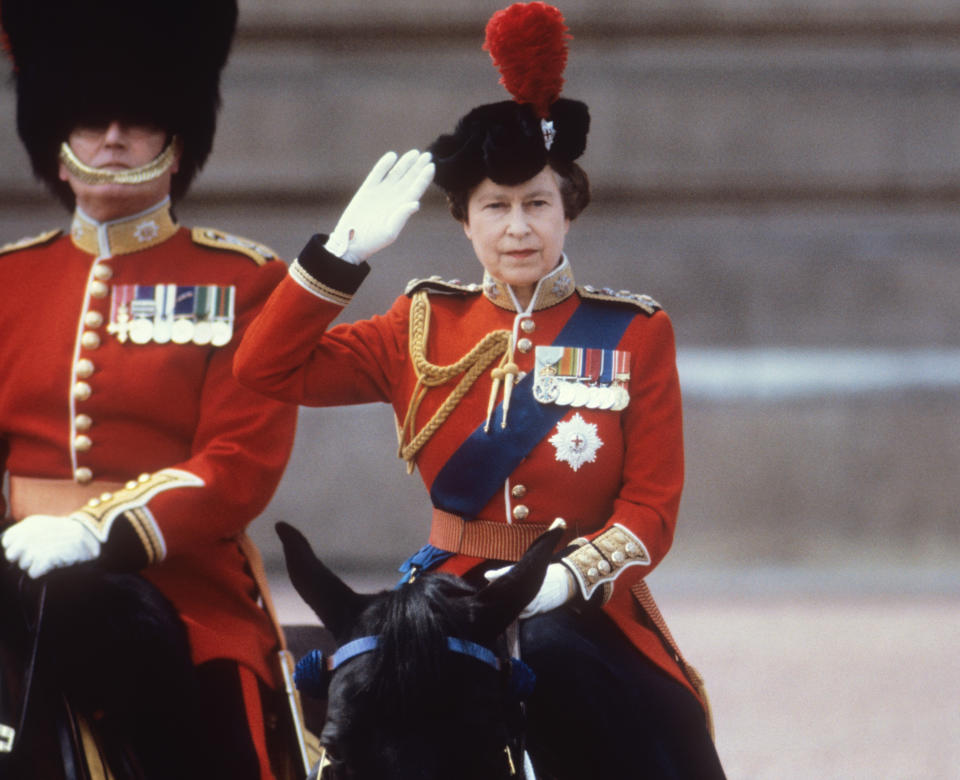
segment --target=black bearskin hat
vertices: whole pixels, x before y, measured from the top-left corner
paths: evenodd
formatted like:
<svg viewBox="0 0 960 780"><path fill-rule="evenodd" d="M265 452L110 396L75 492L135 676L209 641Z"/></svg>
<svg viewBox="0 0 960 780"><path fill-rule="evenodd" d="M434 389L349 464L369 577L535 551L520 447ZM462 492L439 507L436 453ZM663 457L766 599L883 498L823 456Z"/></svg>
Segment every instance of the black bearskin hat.
<svg viewBox="0 0 960 780"><path fill-rule="evenodd" d="M487 26L484 46L502 74L500 81L515 99L478 106L461 118L451 134L442 135L429 146L436 168L434 183L447 192L467 192L486 178L503 185L515 185L532 178L550 162L571 163L584 153L590 121L588 107L582 102L559 97L567 55L567 29L560 11L541 2L515 4L494 14Z"/></svg>
<svg viewBox="0 0 960 780"><path fill-rule="evenodd" d="M219 83L235 30L237 15L236 0L0 0L0 39L13 61L17 98L17 129L30 157L34 173L72 210L74 198L69 186L58 179L60 145L78 124L100 125L115 120L154 125L179 138L183 147L180 166L172 181L171 196L175 201L184 195L212 149L220 98Z"/></svg>

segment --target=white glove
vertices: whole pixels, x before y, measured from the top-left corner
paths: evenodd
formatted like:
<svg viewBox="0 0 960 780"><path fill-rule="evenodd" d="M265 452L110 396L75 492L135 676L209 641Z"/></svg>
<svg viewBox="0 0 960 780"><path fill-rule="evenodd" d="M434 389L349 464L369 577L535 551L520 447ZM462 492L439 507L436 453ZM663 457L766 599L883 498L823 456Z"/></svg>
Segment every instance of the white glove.
<svg viewBox="0 0 960 780"><path fill-rule="evenodd" d="M576 591L574 580L572 575L562 563L550 563L547 568L545 577L539 591L520 613L518 618L523 619L547 612L561 606L571 600ZM512 566L488 571L483 574L488 581L493 581L510 570Z"/></svg>
<svg viewBox="0 0 960 780"><path fill-rule="evenodd" d="M396 153L388 152L377 162L347 206L325 246L329 252L353 264L358 264L395 240L411 215L419 209L419 200L432 180L435 168L430 154L411 150L398 159Z"/></svg>
<svg viewBox="0 0 960 780"><path fill-rule="evenodd" d="M80 521L68 516L29 515L6 530L0 538L7 560L16 564L32 578L36 579L52 570L95 559L100 555L101 543Z"/></svg>

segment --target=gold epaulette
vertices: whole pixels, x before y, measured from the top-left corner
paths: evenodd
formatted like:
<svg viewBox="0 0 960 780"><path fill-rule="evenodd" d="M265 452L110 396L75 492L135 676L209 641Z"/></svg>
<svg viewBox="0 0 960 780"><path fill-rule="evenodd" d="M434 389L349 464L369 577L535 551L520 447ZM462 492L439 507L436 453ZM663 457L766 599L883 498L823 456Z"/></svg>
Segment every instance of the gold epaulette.
<svg viewBox="0 0 960 780"><path fill-rule="evenodd" d="M576 288L582 298L632 305L650 316L662 309L659 303L648 295L630 292L625 290L615 291L610 288L598 288L593 285L583 285Z"/></svg>
<svg viewBox="0 0 960 780"><path fill-rule="evenodd" d="M38 235L24 238L17 241L0 246L0 255L6 254L24 249L46 244L61 235L62 230L58 229L52 229L44 232Z"/></svg>
<svg viewBox="0 0 960 780"><path fill-rule="evenodd" d="M220 250L231 251L245 255L259 265L263 265L268 261L280 259L276 252L265 245L212 228L204 227L196 227L192 229L191 236L194 243Z"/></svg>
<svg viewBox="0 0 960 780"><path fill-rule="evenodd" d="M435 275L424 279L413 279L409 281L405 289L405 295L410 296L420 290L445 294L459 294L463 295L481 293L481 286L475 283L465 284L458 280L444 280L439 276Z"/></svg>

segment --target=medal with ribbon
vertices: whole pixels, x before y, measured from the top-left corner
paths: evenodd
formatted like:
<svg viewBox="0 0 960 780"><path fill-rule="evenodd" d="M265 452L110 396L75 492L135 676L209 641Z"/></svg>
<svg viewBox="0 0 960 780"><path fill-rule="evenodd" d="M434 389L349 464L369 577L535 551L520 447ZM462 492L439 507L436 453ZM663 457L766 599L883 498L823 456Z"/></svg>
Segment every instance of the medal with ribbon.
<svg viewBox="0 0 960 780"><path fill-rule="evenodd" d="M160 284L156 285L114 285L112 292L110 321L106 329L122 343L129 341L135 344L166 343L223 346L232 340L235 311L235 290L233 286Z"/></svg>
<svg viewBox="0 0 960 780"><path fill-rule="evenodd" d="M533 393L536 400L543 404L610 410L622 410L629 402L628 384L630 376L629 363L630 353L622 350L557 346L536 346Z"/></svg>

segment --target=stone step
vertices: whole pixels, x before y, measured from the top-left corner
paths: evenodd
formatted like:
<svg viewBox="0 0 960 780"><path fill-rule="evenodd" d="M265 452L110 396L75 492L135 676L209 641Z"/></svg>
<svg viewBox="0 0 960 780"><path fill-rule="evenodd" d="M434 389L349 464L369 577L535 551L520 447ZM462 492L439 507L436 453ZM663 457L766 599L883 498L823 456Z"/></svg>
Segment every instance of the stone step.
<svg viewBox="0 0 960 780"><path fill-rule="evenodd" d="M912 3L818 2L799 17L788 3L714 0L678 14L673 3L592 5L582 0L566 9L573 27L581 19L588 27L573 40L564 94L587 101L594 119L584 164L593 177L598 198L667 203L803 201L956 201L960 196L960 136L955 119L960 113L960 54L947 30L960 31L960 11L945 0ZM426 145L475 104L507 98L480 43L487 12L464 0L427 13L425 4L287 2L244 4L242 29L223 79L224 104L215 151L195 190L199 196L224 199L304 200L347 193L383 150ZM4 78L0 92L0 144L0 202L38 196L13 129L13 85ZM692 25L686 34L667 34L644 26L658 19ZM813 30L776 31L789 23L815 25ZM863 19L860 33L840 34L856 19ZM767 31L751 31L756 24L774 25Z"/></svg>

